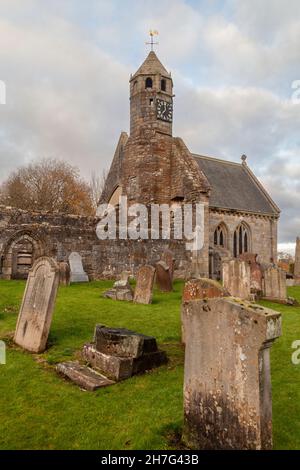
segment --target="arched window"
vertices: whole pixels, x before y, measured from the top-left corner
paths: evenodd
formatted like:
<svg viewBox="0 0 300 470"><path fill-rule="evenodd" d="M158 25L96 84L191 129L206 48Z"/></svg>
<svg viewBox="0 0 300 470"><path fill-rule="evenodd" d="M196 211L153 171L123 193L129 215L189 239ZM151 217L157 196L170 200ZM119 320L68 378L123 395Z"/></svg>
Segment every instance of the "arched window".
<svg viewBox="0 0 300 470"><path fill-rule="evenodd" d="M137 81L134 81L133 86L133 92L136 92L137 88Z"/></svg>
<svg viewBox="0 0 300 470"><path fill-rule="evenodd" d="M166 91L166 81L167 80L163 79L161 81L161 89L162 91Z"/></svg>
<svg viewBox="0 0 300 470"><path fill-rule="evenodd" d="M227 232L226 228L224 224L220 224L216 229L214 233L214 245L224 247L225 249L226 245L226 238Z"/></svg>
<svg viewBox="0 0 300 470"><path fill-rule="evenodd" d="M153 86L153 82L151 77L149 77L146 79L145 86L146 90L148 88L152 88Z"/></svg>
<svg viewBox="0 0 300 470"><path fill-rule="evenodd" d="M243 223L242 222L236 229L234 233L233 248L233 253L235 258L244 253L245 253L249 252L250 248L250 235L249 228Z"/></svg>

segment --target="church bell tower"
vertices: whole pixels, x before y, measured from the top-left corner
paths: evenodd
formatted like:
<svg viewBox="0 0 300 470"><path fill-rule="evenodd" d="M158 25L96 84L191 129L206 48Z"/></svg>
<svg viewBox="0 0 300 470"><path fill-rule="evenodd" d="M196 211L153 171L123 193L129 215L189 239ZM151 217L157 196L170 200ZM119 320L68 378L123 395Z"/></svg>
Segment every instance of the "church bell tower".
<svg viewBox="0 0 300 470"><path fill-rule="evenodd" d="M144 62L134 75L130 79L130 135L133 137L139 137L143 131L150 130L167 135L172 136L173 110L173 82L171 76L159 60L154 51L152 50Z"/></svg>

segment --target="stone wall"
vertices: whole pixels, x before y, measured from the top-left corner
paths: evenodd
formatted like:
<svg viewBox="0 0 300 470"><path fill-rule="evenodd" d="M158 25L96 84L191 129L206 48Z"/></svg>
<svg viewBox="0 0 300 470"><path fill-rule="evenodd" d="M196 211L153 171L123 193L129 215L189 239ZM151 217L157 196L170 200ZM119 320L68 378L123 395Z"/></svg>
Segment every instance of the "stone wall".
<svg viewBox="0 0 300 470"><path fill-rule="evenodd" d="M227 229L227 247L230 257L233 257L233 243L234 231L242 221L248 227L250 236L250 246L248 252L258 254L259 261L262 263L277 263L277 224L278 222L276 217L259 215L255 214L251 215L240 212L229 210L225 210L223 211L210 208L210 218L209 222L210 226L210 246L214 247L214 233L219 224L223 223Z"/></svg>
<svg viewBox="0 0 300 470"><path fill-rule="evenodd" d="M23 271L22 266L18 265L19 259L23 263L24 255L31 257L30 265L40 256L49 256L59 261L67 261L71 252L77 252L82 256L84 269L91 279L114 278L124 270L129 270L134 274L142 264L150 264L155 265L159 260L164 250L169 247L175 255L175 277L184 278L191 263L191 253L186 251L184 243L180 241L160 240L142 240L138 241L128 240L117 241L111 240L100 241L96 235L96 229L97 219L89 217L31 212L0 206L0 278L6 279L17 278L22 278Z"/></svg>

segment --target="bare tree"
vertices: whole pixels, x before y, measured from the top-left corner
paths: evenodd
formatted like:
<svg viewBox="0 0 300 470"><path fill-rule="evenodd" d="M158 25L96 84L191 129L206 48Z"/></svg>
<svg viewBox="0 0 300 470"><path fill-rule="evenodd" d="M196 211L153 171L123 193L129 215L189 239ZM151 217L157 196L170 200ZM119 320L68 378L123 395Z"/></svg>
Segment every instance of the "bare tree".
<svg viewBox="0 0 300 470"><path fill-rule="evenodd" d="M102 193L104 189L105 184L107 177L107 170L103 170L101 174L97 174L96 172L92 172L91 177L90 184L91 192L91 196L94 209L96 210Z"/></svg>
<svg viewBox="0 0 300 470"><path fill-rule="evenodd" d="M26 210L47 211L51 213L70 213L82 215L93 215L94 211L90 186L84 180L80 178L79 170L65 162L59 161L55 159L43 159L20 168L11 174L7 180L2 186L0 193L0 203Z"/></svg>

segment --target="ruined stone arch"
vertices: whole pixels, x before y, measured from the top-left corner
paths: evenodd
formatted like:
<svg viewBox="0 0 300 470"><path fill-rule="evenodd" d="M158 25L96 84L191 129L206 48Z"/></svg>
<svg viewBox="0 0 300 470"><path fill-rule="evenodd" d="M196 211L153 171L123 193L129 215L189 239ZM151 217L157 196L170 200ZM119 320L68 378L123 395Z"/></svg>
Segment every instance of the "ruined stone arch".
<svg viewBox="0 0 300 470"><path fill-rule="evenodd" d="M249 226L245 222L241 222L236 228L234 232L233 239L233 255L236 259L240 255L244 253L248 253L251 252L251 230Z"/></svg>
<svg viewBox="0 0 300 470"><path fill-rule="evenodd" d="M119 204L119 199L122 194L122 187L118 185L119 186L116 186L112 192L110 197L109 200L109 204L115 206Z"/></svg>
<svg viewBox="0 0 300 470"><path fill-rule="evenodd" d="M1 255L1 275L3 279L26 279L29 271L36 259L44 255L44 243L28 231L20 231L8 240L3 249Z"/></svg>

